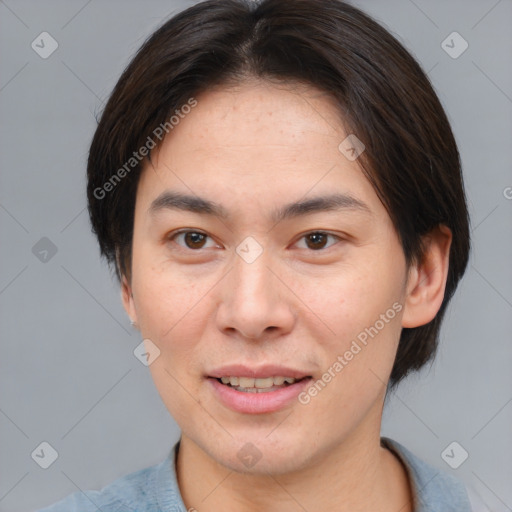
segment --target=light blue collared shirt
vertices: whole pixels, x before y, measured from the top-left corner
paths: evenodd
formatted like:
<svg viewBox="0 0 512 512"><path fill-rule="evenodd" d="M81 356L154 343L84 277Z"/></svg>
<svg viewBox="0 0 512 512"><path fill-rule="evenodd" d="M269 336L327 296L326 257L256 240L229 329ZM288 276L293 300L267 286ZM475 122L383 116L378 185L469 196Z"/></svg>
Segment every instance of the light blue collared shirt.
<svg viewBox="0 0 512 512"><path fill-rule="evenodd" d="M178 487L176 472L176 457L179 446L179 440L173 447L168 455L161 463L129 474L116 480L99 491L77 492L50 506L39 510L39 512L111 512L187 512ZM406 467L412 487L414 512L472 512L465 486L455 477L424 462L399 443L383 436L381 443L399 457Z"/></svg>

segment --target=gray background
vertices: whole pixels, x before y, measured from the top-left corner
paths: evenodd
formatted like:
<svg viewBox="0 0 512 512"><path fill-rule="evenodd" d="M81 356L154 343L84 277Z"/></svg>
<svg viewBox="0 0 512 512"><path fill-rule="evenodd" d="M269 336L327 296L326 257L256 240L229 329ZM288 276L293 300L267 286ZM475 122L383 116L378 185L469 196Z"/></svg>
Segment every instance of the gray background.
<svg viewBox="0 0 512 512"><path fill-rule="evenodd" d="M0 120L1 140L0 215L1 242L0 299L1 366L0 379L0 511L35 510L77 490L97 489L123 475L161 461L180 434L160 400L147 369L132 354L139 341L138 332L132 330L121 305L119 291L100 257L88 223L85 199L85 161L97 113L134 51L164 19L195 2L173 1L0 1ZM458 476L480 494L486 504L481 510L512 511L512 356L512 241L511 232L512 200L511 147L512 121L512 4L511 0L451 1L401 0L385 1L360 0L355 3L384 23L416 56L430 76L451 121L461 152L472 220L473 251L468 271L451 305L444 326L438 358L432 367L406 380L386 406L383 433L401 442L423 459ZM468 451L470 457L455 471L439 455L454 440ZM54 54L43 60L31 47L31 42L45 30L60 44ZM43 440L58 450L58 459L45 471L30 456ZM451 58L440 44L453 31L459 32L470 46L458 59ZM44 236L55 244L57 253L41 262L31 249Z"/></svg>

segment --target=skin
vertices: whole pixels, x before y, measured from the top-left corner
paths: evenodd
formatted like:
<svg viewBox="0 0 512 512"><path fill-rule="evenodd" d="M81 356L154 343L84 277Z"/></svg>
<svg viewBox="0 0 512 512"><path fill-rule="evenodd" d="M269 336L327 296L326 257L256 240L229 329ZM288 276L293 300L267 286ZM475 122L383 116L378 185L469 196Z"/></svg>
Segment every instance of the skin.
<svg viewBox="0 0 512 512"><path fill-rule="evenodd" d="M176 467L184 504L199 511L313 510L332 511L411 511L411 489L405 469L396 457L380 446L380 429L384 398L402 327L416 327L433 319L443 301L452 233L442 225L428 236L425 258L408 267L392 221L356 161L349 161L337 148L347 135L330 98L311 87L273 84L252 80L235 87L214 89L197 97L198 104L168 135L141 174L136 200L131 278L122 280L122 298L125 309L143 335L158 347L161 353L149 368L164 404L183 432ZM274 413L244 414L229 409L217 400L205 377L210 369L226 364L282 364L302 370L317 379L344 353L360 332L373 325L396 302L403 308L306 406L296 401ZM352 209L314 213L273 224L269 213L286 203L336 191L348 194L367 204L368 211ZM152 215L148 210L153 200L166 189L200 196L222 204L232 217L226 220L196 213L167 209ZM249 264L235 252L238 245L250 235L263 247L262 255ZM262 458L248 469L236 454L247 443L255 445ZM185 228L208 235L199 244L173 232ZM334 236L316 240L307 235L319 230Z"/></svg>

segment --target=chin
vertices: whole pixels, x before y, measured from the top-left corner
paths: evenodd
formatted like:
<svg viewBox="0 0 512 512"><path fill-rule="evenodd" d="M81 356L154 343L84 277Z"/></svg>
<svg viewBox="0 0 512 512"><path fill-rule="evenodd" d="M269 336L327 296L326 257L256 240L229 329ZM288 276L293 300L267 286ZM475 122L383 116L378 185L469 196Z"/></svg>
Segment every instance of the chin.
<svg viewBox="0 0 512 512"><path fill-rule="evenodd" d="M269 430L260 435L238 435L227 444L215 446L214 450L209 450L210 455L220 464L232 471L244 474L268 476L269 474L276 475L291 473L298 471L308 466L310 461L316 454L312 452L317 444L312 445L310 437L305 434L302 440L290 435L283 429L279 436L275 431L269 435ZM308 448L312 453L305 452L304 447Z"/></svg>

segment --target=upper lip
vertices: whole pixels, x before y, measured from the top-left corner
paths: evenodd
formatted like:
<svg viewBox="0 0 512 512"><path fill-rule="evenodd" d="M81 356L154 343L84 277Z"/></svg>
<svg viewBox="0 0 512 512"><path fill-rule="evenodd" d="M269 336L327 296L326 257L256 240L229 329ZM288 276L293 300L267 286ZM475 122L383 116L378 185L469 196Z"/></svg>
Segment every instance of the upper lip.
<svg viewBox="0 0 512 512"><path fill-rule="evenodd" d="M255 367L251 367L240 364L232 364L216 368L208 372L208 377L218 378L232 376L258 378L266 378L276 376L290 377L296 379L301 379L310 376L307 372L292 368L279 365L266 365Z"/></svg>

